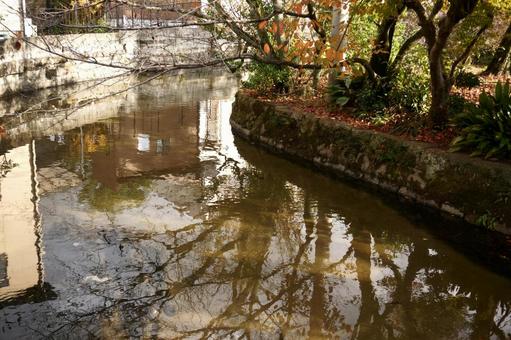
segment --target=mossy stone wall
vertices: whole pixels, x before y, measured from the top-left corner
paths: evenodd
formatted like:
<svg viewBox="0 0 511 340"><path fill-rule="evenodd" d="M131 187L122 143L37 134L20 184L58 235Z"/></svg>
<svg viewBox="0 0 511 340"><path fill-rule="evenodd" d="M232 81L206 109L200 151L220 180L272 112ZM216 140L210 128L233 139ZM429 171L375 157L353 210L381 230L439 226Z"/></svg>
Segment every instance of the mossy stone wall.
<svg viewBox="0 0 511 340"><path fill-rule="evenodd" d="M259 100L239 92L233 105L231 120L234 133L276 151L313 163L322 168L332 172L368 182L412 200L420 204L436 208L464 219L470 223L511 235L511 165L481 160L463 154L453 153L434 148L427 144L403 140L394 136L372 131L356 129L341 122L326 118L321 118L309 113L292 111L290 108Z"/></svg>

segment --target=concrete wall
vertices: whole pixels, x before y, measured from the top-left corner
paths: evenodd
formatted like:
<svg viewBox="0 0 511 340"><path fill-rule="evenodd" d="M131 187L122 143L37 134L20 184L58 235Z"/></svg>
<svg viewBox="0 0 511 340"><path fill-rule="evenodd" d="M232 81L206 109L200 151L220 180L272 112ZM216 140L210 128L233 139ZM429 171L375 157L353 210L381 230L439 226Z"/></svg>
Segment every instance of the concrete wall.
<svg viewBox="0 0 511 340"><path fill-rule="evenodd" d="M19 0L0 0L0 35L11 35L11 31L13 32L17 32L22 30L21 23L21 19L19 13L20 4Z"/></svg>
<svg viewBox="0 0 511 340"><path fill-rule="evenodd" d="M210 54L209 33L199 28L189 28L131 31L125 31L113 33L81 34L36 37L28 38L26 42L12 38L4 41L0 47L0 97L15 94L21 92L29 92L40 89L96 79L100 79L120 75L127 72L133 67L152 64L159 64L172 65L187 62L198 62Z"/></svg>
<svg viewBox="0 0 511 340"><path fill-rule="evenodd" d="M257 142L271 150L286 154L313 163L318 167L332 173L353 178L370 183L416 202L462 218L470 223L511 235L511 164L485 161L462 154L436 149L427 144L403 140L394 136L368 130L355 129L341 122L326 118L321 118L309 113L295 112L284 106L279 106L238 93L233 108L231 123L236 134Z"/></svg>
<svg viewBox="0 0 511 340"><path fill-rule="evenodd" d="M25 31L25 36L30 36L37 35L37 27L33 24L32 20L27 12L27 5L25 0L0 0L0 39L11 36L15 36L23 30L22 23L21 25L22 19L20 8L22 5L24 9ZM29 4L32 8L38 0L29 0Z"/></svg>

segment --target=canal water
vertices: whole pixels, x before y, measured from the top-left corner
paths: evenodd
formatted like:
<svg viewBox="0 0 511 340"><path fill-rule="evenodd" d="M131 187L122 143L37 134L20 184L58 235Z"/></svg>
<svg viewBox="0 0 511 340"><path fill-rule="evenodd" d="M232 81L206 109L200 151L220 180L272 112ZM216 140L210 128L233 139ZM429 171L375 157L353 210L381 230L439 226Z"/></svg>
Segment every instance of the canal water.
<svg viewBox="0 0 511 340"><path fill-rule="evenodd" d="M236 78L219 74L211 76L191 75L161 78L109 98L82 106L95 88L71 92L59 99L57 92L8 104L19 111L23 105L42 109L36 115L24 112L15 117L4 117L4 129L0 139L0 339L72 338L249 339L385 339L508 339L511 335L511 278L496 247L470 246L474 239L493 237L478 231L476 236L466 236L456 222L437 218L426 212L416 212L394 198L364 189L359 185L336 180L267 153L232 136L228 118L238 83ZM79 106L66 112L59 108Z"/></svg>

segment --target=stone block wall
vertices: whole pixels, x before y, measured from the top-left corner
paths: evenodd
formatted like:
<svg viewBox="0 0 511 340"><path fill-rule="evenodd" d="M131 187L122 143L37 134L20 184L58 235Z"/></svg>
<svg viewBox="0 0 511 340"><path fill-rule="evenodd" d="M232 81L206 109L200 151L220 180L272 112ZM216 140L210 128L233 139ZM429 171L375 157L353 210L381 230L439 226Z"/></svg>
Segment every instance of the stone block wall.
<svg viewBox="0 0 511 340"><path fill-rule="evenodd" d="M176 29L141 30L120 31L113 33L77 34L31 37L25 41L12 38L0 43L0 97L23 92L31 92L39 89L70 84L89 80L106 78L123 74L128 72L134 67L152 64L169 65L203 59L210 54L209 33L199 28L187 27Z"/></svg>
<svg viewBox="0 0 511 340"><path fill-rule="evenodd" d="M468 222L511 235L511 164L487 161L435 148L427 144L405 140L391 135L367 130L355 129L341 122L326 118L321 118L309 113L292 111L290 108L263 101L238 93L233 108L231 123L235 134L256 142L271 150L281 153L312 163L316 166L329 172L367 182L416 202L462 218Z"/></svg>

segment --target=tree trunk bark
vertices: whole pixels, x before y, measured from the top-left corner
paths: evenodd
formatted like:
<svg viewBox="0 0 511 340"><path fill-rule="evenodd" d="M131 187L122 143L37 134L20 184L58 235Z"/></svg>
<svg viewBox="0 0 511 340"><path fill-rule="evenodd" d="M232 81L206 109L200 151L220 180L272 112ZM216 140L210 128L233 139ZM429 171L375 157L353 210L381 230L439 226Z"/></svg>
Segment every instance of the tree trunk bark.
<svg viewBox="0 0 511 340"><path fill-rule="evenodd" d="M441 9L442 1L435 3L441 6L434 6L433 12L428 16L420 1L416 0L408 0L404 4L416 13L420 23L421 29L427 42L430 76L430 82L432 101L429 113L429 122L432 127L442 127L448 122L448 108L447 104L451 87L451 80L445 69L443 62L443 53L450 35L457 24L473 12L479 0L475 0L453 1L446 14L435 24L435 17Z"/></svg>
<svg viewBox="0 0 511 340"><path fill-rule="evenodd" d="M348 24L349 18L349 2L343 0L340 7L334 7L332 10L332 29L330 35L331 40L336 43L335 48L336 52L340 51L346 47L347 43L346 39L346 35L344 35L344 30L347 29L346 25ZM337 73L334 68L329 73L328 81L330 85L334 84L336 80Z"/></svg>
<svg viewBox="0 0 511 340"><path fill-rule="evenodd" d="M20 26L20 30L21 38L24 39L25 39L26 36L25 31L25 7L24 0L20 0L19 3L19 14Z"/></svg>
<svg viewBox="0 0 511 340"><path fill-rule="evenodd" d="M432 127L440 127L444 126L448 119L447 102L450 89L450 80L445 70L445 66L443 62L443 51L447 43L447 40L454 26L448 17L444 17L438 24L438 30L431 21L422 27L428 47L428 57L430 78L431 104L429 111L429 122Z"/></svg>
<svg viewBox="0 0 511 340"><path fill-rule="evenodd" d="M502 67L508 55L511 48L511 21L499 45L494 54L492 59L483 73L483 75L487 75L491 74L496 75L502 70Z"/></svg>
<svg viewBox="0 0 511 340"><path fill-rule="evenodd" d="M430 124L435 127L440 127L444 126L448 119L448 101L450 89L450 85L448 80L443 72L443 67L441 61L437 61L431 62L430 66L431 88L431 104L429 114L430 120Z"/></svg>
<svg viewBox="0 0 511 340"><path fill-rule="evenodd" d="M391 15L385 18L378 27L377 37L371 54L370 65L376 74L381 77L386 77L389 72L389 63L392 50L392 46L395 28L399 18L405 7L403 5L395 15Z"/></svg>
<svg viewBox="0 0 511 340"><path fill-rule="evenodd" d="M448 122L448 110L447 103L451 86L451 81L446 71L443 59L443 53L450 35L455 25L448 16L439 21L437 30L434 41L430 38L432 33L427 34L425 39L429 40L429 52L428 56L429 60L430 80L432 103L429 111L430 123L433 127L442 127Z"/></svg>

